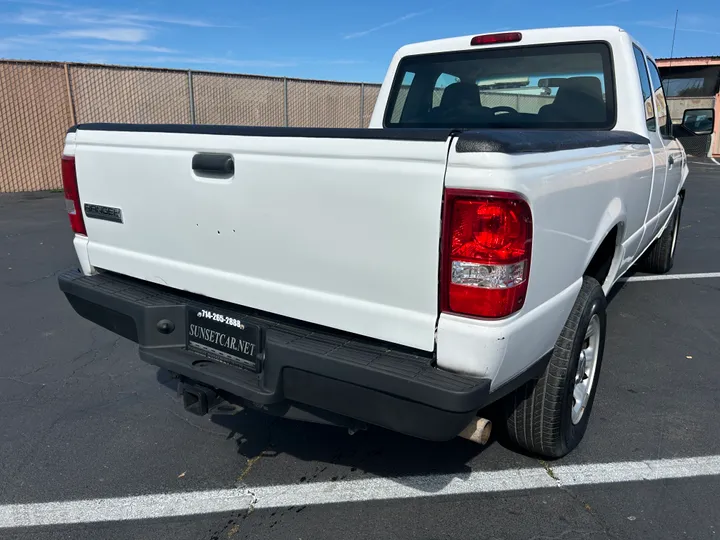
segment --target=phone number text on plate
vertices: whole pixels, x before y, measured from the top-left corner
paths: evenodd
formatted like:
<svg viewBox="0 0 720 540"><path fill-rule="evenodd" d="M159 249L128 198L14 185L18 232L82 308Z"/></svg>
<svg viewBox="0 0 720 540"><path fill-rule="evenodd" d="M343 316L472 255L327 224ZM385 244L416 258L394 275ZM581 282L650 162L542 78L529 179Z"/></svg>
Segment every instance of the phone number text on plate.
<svg viewBox="0 0 720 540"><path fill-rule="evenodd" d="M197 313L197 317L202 319L206 319L218 322L242 329L246 328L240 320L207 310L202 309Z"/></svg>

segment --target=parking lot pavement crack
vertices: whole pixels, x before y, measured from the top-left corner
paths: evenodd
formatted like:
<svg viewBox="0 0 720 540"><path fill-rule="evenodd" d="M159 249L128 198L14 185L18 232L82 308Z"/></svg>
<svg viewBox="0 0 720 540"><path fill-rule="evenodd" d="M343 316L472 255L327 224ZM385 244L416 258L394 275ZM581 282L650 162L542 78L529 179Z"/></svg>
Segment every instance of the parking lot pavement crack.
<svg viewBox="0 0 720 540"><path fill-rule="evenodd" d="M247 476L250 472L256 462L262 457L262 453L252 458L249 458L244 469L241 472L237 479L237 483L242 483Z"/></svg>
<svg viewBox="0 0 720 540"><path fill-rule="evenodd" d="M45 386L59 382L63 382L73 376L76 372L94 362L98 358L100 350L96 348L97 342L97 337L96 328L90 331L91 338L91 342L89 347L68 360L64 361L62 365L71 365L87 355L92 354L93 358L88 362L76 368L68 375L57 380L45 383ZM14 376L18 379L22 379L41 372L51 367L58 367L58 361L52 361L46 362L35 368L27 372ZM111 351L103 358L109 358L117 348L122 338L118 337L111 342Z"/></svg>
<svg viewBox="0 0 720 540"><path fill-rule="evenodd" d="M556 483L558 487L562 488L561 481L553 470L549 463L543 460L539 460L539 462L546 472L550 478L552 478Z"/></svg>
<svg viewBox="0 0 720 540"><path fill-rule="evenodd" d="M21 379L39 373L51 367L56 367L58 363L54 361L50 361L44 363L32 370L18 375L15 377ZM75 361L84 356L90 352L90 350L87 350L74 357L65 363L69 363Z"/></svg>
<svg viewBox="0 0 720 540"><path fill-rule="evenodd" d="M245 492L245 493L251 497L251 500L248 507L246 514L247 515L251 514L255 509L255 507L259 501L258 497L254 491L246 487Z"/></svg>
<svg viewBox="0 0 720 540"><path fill-rule="evenodd" d="M26 282L22 282L17 284L12 287L14 288L20 288L52 278L56 276L65 269L63 268L53 272L31 280Z"/></svg>
<svg viewBox="0 0 720 540"><path fill-rule="evenodd" d="M173 416L181 420L185 423L199 431L218 437L226 438L228 436L223 432L219 432L204 428L195 424L188 419L177 413L169 408L164 408L165 411L169 413Z"/></svg>
<svg viewBox="0 0 720 540"><path fill-rule="evenodd" d="M0 377L0 380L15 382L16 383L31 386L45 386L45 384L43 383L37 383L24 381L18 378L14 377Z"/></svg>
<svg viewBox="0 0 720 540"><path fill-rule="evenodd" d="M595 523L601 527L602 531L580 531L570 530L565 532L558 536L551 537L541 536L533 538L537 540L563 538L564 535L574 532L580 533L586 535L601 533L610 538L621 539L616 534L609 530L609 526L604 521L593 509L590 504L572 491L569 486L563 484L562 479L553 469L549 463L543 460L539 460L540 465L543 467L548 476L554 480L558 488L582 506L584 510L589 514Z"/></svg>
<svg viewBox="0 0 720 540"><path fill-rule="evenodd" d="M92 352L92 358L86 362L72 370L72 372L61 380L60 382L66 381L75 375L79 371L87 367L99 359L98 356L97 351L88 351L88 353Z"/></svg>
<svg viewBox="0 0 720 540"><path fill-rule="evenodd" d="M533 536L527 540L561 540L567 538L571 538L571 539L587 537L591 535L607 533L603 530L588 530L568 529L557 535L551 536L543 535Z"/></svg>
<svg viewBox="0 0 720 540"><path fill-rule="evenodd" d="M220 540L220 538L232 538L242 530L242 521L248 518L254 511L259 501L259 497L254 490L246 486L238 486L238 490L242 489L242 493L249 501L247 507L233 514L225 525L211 533L210 540Z"/></svg>
<svg viewBox="0 0 720 540"><path fill-rule="evenodd" d="M92 356L89 360L76 367L67 375L57 380L49 382L43 385L42 387L59 383L63 383L76 376L77 373L99 360L106 360L110 358L118 347L119 344L122 338L117 337L110 345L110 351L106 354L101 354L101 350L107 346L95 348L93 343L89 349L71 359L70 364L74 363L84 356L91 354ZM28 376L35 373L40 370L36 370L23 376Z"/></svg>

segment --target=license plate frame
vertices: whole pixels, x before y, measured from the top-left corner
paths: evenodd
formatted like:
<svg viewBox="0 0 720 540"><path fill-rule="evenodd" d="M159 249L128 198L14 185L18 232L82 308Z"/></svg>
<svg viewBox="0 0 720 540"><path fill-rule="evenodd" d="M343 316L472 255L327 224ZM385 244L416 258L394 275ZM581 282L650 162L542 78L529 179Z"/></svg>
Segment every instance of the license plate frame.
<svg viewBox="0 0 720 540"><path fill-rule="evenodd" d="M258 325L247 322L243 316L225 311L193 305L187 305L186 349L210 359L254 372L261 372L261 360L264 347L264 334L262 328Z"/></svg>

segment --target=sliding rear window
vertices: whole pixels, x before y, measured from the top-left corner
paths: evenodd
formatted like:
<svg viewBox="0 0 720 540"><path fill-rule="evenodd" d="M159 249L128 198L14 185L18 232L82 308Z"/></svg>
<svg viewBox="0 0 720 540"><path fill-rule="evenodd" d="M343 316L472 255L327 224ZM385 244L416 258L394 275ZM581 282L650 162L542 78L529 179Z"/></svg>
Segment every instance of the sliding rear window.
<svg viewBox="0 0 720 540"><path fill-rule="evenodd" d="M389 99L384 121L385 127L569 129L611 129L615 124L615 92L610 48L607 44L595 42L536 46L483 49L406 57L400 63Z"/></svg>

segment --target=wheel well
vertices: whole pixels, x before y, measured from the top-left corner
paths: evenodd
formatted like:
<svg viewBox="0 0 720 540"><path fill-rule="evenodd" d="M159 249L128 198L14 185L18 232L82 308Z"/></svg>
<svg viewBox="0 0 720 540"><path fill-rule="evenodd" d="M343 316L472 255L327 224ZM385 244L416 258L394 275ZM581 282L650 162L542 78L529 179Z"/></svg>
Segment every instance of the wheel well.
<svg viewBox="0 0 720 540"><path fill-rule="evenodd" d="M609 273L616 250L618 229L617 224L607 235L602 241L590 262L583 275L593 277L602 285L603 285Z"/></svg>

